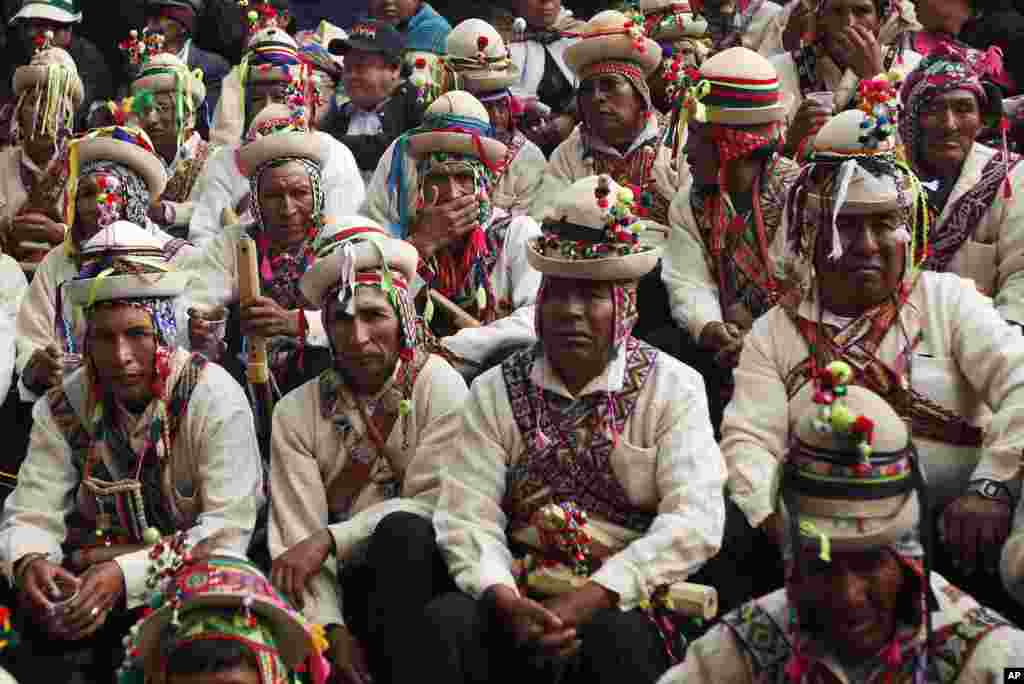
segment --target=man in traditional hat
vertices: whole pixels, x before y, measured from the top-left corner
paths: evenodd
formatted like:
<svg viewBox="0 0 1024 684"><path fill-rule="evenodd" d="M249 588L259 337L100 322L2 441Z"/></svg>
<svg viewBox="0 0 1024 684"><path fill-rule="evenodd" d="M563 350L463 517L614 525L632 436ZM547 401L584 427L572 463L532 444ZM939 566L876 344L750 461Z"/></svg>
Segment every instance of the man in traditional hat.
<svg viewBox="0 0 1024 684"><path fill-rule="evenodd" d="M160 196L166 183L166 172L145 132L131 127L111 127L97 130L71 142L69 157L74 163L66 166L65 223L70 226L63 243L53 248L40 263L18 314L18 368L20 376L19 390L24 401L34 401L80 363L82 351L79 324L64 307L61 284L75 276L81 268L81 247L96 233L116 220L128 220L147 229L163 246L168 259L179 260L194 252L194 248L162 231L146 219L150 198Z"/></svg>
<svg viewBox="0 0 1024 684"><path fill-rule="evenodd" d="M221 55L206 51L194 44L193 37L196 31L197 23L204 14L206 0L145 0L146 27L150 33L160 33L164 37L163 50L172 54L192 71L198 70L202 73L205 96L195 113L195 130L207 138L221 90L222 82L232 67Z"/></svg>
<svg viewBox="0 0 1024 684"><path fill-rule="evenodd" d="M353 215L365 202L365 188L355 158L350 150L330 134L310 128L309 110L293 97L289 105L275 102L267 105L253 119L246 137L241 143L223 147L212 154L205 165L203 175L197 182L203 192L196 201L189 227L189 237L200 247L221 234L224 227L239 221L255 220L250 212L251 198L249 175L254 169L240 167L237 161L241 148L274 131L287 130L301 131L312 139L322 158L321 179L324 195L324 211L327 216Z"/></svg>
<svg viewBox="0 0 1024 684"><path fill-rule="evenodd" d="M203 79L192 73L178 57L168 53L159 53L146 57L138 77L132 82L133 110L139 116L140 124L150 138L168 173L169 178L162 195L150 204L148 216L165 230L180 238L187 238L194 204L202 189L197 182L213 149L196 131L197 117L206 95Z"/></svg>
<svg viewBox="0 0 1024 684"><path fill-rule="evenodd" d="M326 645L322 628L305 620L271 584L256 566L244 559L215 548L211 556L182 544L169 549L166 543L151 565L156 588L149 602L158 607L135 624L127 644L128 653L118 673L120 681L161 681L167 684L207 684L227 682L234 684L327 684L330 668L323 656Z"/></svg>
<svg viewBox="0 0 1024 684"><path fill-rule="evenodd" d="M467 19L454 28L448 37L444 63L453 76L452 80L461 84L464 90L474 95L486 109L494 131L493 136L507 147L507 153L496 173L490 195L493 205L514 215L525 214L540 190L546 160L542 152L517 129L517 103L508 88L517 80L518 74L510 59L503 39L491 25L479 19ZM368 214L386 225L398 224L401 218L390 177L395 149L393 144L380 160L368 189ZM404 166L408 187L414 187L417 182L415 165L407 162ZM415 197L408 195L406 199L409 215L416 214Z"/></svg>
<svg viewBox="0 0 1024 684"><path fill-rule="evenodd" d="M922 181L933 222L929 234L929 249L923 268L938 271L949 271L973 280L981 293L994 298L997 309L1009 321L1024 325L1024 189L1024 167L1018 155L1009 155L1005 141L1000 151L975 141L983 125L998 129L1003 118L1001 94L994 85L981 81L987 76L984 55L944 45L923 60L900 87L905 110L898 129L912 168Z"/></svg>
<svg viewBox="0 0 1024 684"><path fill-rule="evenodd" d="M10 75L17 66L29 63L37 45L43 44L48 33L52 33L52 44L67 51L74 61L83 85L83 98L75 118L78 129L84 122L89 106L93 101L111 99L115 90L111 70L103 56L94 44L75 33L75 26L83 20L78 0L24 0L20 9L10 22L17 30L20 40L10 42L6 52L7 58L0 61L11 71L2 73L0 82L10 83Z"/></svg>
<svg viewBox="0 0 1024 684"><path fill-rule="evenodd" d="M534 342L532 307L541 276L526 263L525 241L540 234L539 226L529 216L513 216L494 206L491 197L495 176L508 156L508 147L488 135L491 131L487 110L466 91L451 91L440 96L428 109L422 126L406 133L396 142L389 172L401 218L394 230L415 246L421 258L413 294L422 296L423 316L440 343L432 349L446 356L461 371L469 376L485 368L496 353ZM411 163L416 165L417 187L410 188L406 181L412 174L404 169ZM405 216L410 194L415 196L416 215Z"/></svg>
<svg viewBox="0 0 1024 684"><path fill-rule="evenodd" d="M446 19L436 12L430 4L421 0L368 0L367 13L369 18L388 23L395 27L402 36L405 50L411 65L418 53L429 53L440 55L444 53L446 36L453 29Z"/></svg>
<svg viewBox="0 0 1024 684"><path fill-rule="evenodd" d="M539 344L516 354L474 381L459 422L446 427L451 451L434 519L438 541L460 592L444 595L429 604L414 650L396 681L413 681L417 672L437 682L490 681L504 675L552 681L558 669L568 678L556 681L653 682L681 655L680 626L659 598L697 570L719 547L724 519L722 489L726 470L714 440L701 381L694 371L629 335L636 318L636 281L656 265L659 249L647 243L633 210L632 193L605 176L582 179L564 192L547 217L544 236L529 241L528 259L544 276L536 308ZM525 546L533 556L521 565L512 561ZM548 591L559 594L542 602L533 598Z"/></svg>
<svg viewBox="0 0 1024 684"><path fill-rule="evenodd" d="M699 12L708 21L708 32L712 41L711 52L723 51L732 47L741 46L756 51L762 55L769 56L777 51L779 46L771 40L776 21L783 9L781 5L770 0L707 0L698 4Z"/></svg>
<svg viewBox="0 0 1024 684"><path fill-rule="evenodd" d="M905 75L917 66L922 56L904 45L901 34L918 26L909 0L817 0L811 41L793 51L772 56L784 94L790 95L787 132L784 153L791 158L809 150L813 138L832 114L856 106L859 82L890 71ZM807 97L810 93L820 94L815 97Z"/></svg>
<svg viewBox="0 0 1024 684"><path fill-rule="evenodd" d="M786 587L749 603L722 618L721 624L690 646L685 662L673 669L660 681L664 684L843 681L855 684L884 681L930 683L1000 681L1007 667L1024 666L1024 633L931 570L925 531L930 528L927 490L904 419L879 396L862 387L847 386L854 370L842 361L829 364L818 376L816 402L802 412L771 498L779 517L786 568Z"/></svg>
<svg viewBox="0 0 1024 684"><path fill-rule="evenodd" d="M814 374L834 359L852 367L853 381L883 396L910 424L938 519L926 522L945 539L935 567L960 584L971 581L974 594L985 597L999 584L973 572L996 570L999 550L1008 533L1020 475L1020 455L1024 441L1024 337L1005 321L971 282L957 276L920 270L928 242L925 198L917 180L896 157L894 116L898 105L896 90L881 78L868 84L870 115L856 109L836 115L816 137L814 158L792 187L787 205L784 270L790 279L779 305L760 317L747 337L735 374L735 390L722 425L722 449L729 464L731 496L753 526L774 529L769 485L792 435L793 422L815 395Z"/></svg>
<svg viewBox="0 0 1024 684"><path fill-rule="evenodd" d="M342 82L344 60L328 51L330 44L337 40L343 40L348 36L342 29L325 20L320 22L315 30L299 31L295 36L301 61L308 67L306 74L309 83L306 88L308 101L311 105L311 126L322 130L329 114L336 111L345 97L344 86Z"/></svg>
<svg viewBox="0 0 1024 684"><path fill-rule="evenodd" d="M410 576L402 560L420 554L409 542L392 547L393 529L408 537L416 527L432 551L435 543L431 517L440 486L442 444L427 446L443 421L455 421L466 392L465 382L442 358L429 354L418 341L416 315L409 288L415 278L418 256L411 244L392 238L374 222L355 216L326 228L319 241L317 260L300 281L307 300L318 303L332 349L333 366L283 399L275 408L271 452L271 487L274 493L270 519L270 548L274 561L272 580L312 620L326 626L331 645L328 657L343 676L370 663L374 675L389 681L395 643L406 643L417 635L402 633L410 614L438 593L430 577ZM441 561L436 581L450 587ZM346 569L339 579L336 565Z"/></svg>
<svg viewBox="0 0 1024 684"><path fill-rule="evenodd" d="M673 2L669 0L642 0L639 7L644 16L644 28L648 36L662 47L662 67L654 71L647 79L654 105L659 112L667 115L675 101L667 92L678 78L679 72L689 68L698 68L710 54L711 40L706 19L694 11L688 2Z"/></svg>
<svg viewBox="0 0 1024 684"><path fill-rule="evenodd" d="M81 272L65 288L69 303L85 315L84 365L35 405L32 441L15 490L7 500L0 522L0 560L16 589L25 638L13 663L25 674L45 671L70 677L78 662L54 658L86 649L93 650L93 682L108 678L116 663L107 662L127 629L122 606L130 610L144 604L147 592L149 544L181 531L194 543L220 532L226 535L221 544L243 554L263 498L263 481L251 411L245 393L222 368L177 347L175 300L183 293L189 274L175 269L167 259L160 241L140 226L119 220L98 233L80 247Z"/></svg>
<svg viewBox="0 0 1024 684"><path fill-rule="evenodd" d="M39 50L28 65L17 67L14 78L14 92L17 98L13 120L16 145L0 150L0 233L4 235L5 251L19 261L27 274L31 275L47 252L64 240L63 208L61 204L66 179L59 167L67 161L62 155L74 128L74 119L84 96L83 86L73 60L67 52L58 47L46 47Z"/></svg>
<svg viewBox="0 0 1024 684"><path fill-rule="evenodd" d="M402 75L403 38L394 27L383 21L365 20L356 23L349 31L348 38L333 41L329 47L332 53L343 57L343 75L344 91L350 100L329 115L322 129L337 138L351 150L367 184L391 143L404 132L420 124L425 106L418 98L416 90Z"/></svg>
<svg viewBox="0 0 1024 684"><path fill-rule="evenodd" d="M679 104L689 121L685 150L691 172L690 181L673 200L669 211L670 237L663 263L662 277L669 295L675 325L658 333L658 342L662 349L678 349L682 360L701 372L708 387L713 424L718 429L743 341L753 322L775 304L780 292L769 248L782 221L786 192L800 170L796 164L776 153L786 108L774 68L768 60L745 47L734 47L715 55L701 66L696 89L710 88L699 103L693 96Z"/></svg>

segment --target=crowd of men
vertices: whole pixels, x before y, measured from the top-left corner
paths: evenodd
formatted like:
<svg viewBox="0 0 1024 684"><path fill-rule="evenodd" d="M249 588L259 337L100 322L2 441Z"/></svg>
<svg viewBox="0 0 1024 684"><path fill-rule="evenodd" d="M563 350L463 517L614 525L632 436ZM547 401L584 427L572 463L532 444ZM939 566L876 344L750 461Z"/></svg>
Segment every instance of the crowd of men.
<svg viewBox="0 0 1024 684"><path fill-rule="evenodd" d="M5 2L7 71L0 98L0 411L8 442L0 458L0 681L201 684L492 682L509 675L543 682L948 684L999 681L1024 660L1024 191L1021 16L1009 0L649 0L598 7L585 19L553 0L504 0L467 18L419 0L372 0L360 7L304 0L170 0L80 5L80 0Z"/></svg>

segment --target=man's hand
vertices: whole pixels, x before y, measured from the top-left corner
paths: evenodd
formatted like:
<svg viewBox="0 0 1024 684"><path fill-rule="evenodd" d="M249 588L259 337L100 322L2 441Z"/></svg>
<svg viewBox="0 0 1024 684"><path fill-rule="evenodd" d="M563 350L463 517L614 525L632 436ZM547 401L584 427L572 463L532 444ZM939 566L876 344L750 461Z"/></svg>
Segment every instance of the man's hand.
<svg viewBox="0 0 1024 684"><path fill-rule="evenodd" d="M285 336L298 337L301 333L297 310L287 310L268 297L261 296L256 298L248 304L240 308L240 321L241 333L246 336L253 336L263 338L268 338L276 336Z"/></svg>
<svg viewBox="0 0 1024 684"><path fill-rule="evenodd" d="M78 640L90 636L102 627L111 611L125 592L124 577L119 565L114 560L92 566L80 579L82 583L77 597L61 621L65 631L65 639Z"/></svg>
<svg viewBox="0 0 1024 684"><path fill-rule="evenodd" d="M203 353L209 361L218 362L223 354L226 345L222 344L225 331L225 323L220 321L209 321L197 314L194 309L190 309L188 323L189 341L191 350Z"/></svg>
<svg viewBox="0 0 1024 684"><path fill-rule="evenodd" d="M540 119L534 124L526 128L523 135L540 147L551 146L556 146L569 136L576 124L574 117L568 114L562 114L551 117L545 117Z"/></svg>
<svg viewBox="0 0 1024 684"><path fill-rule="evenodd" d="M734 368L738 365L739 355L742 349L745 333L736 324L713 321L704 326L700 335L699 345L708 350L714 352L716 364L724 368Z"/></svg>
<svg viewBox="0 0 1024 684"><path fill-rule="evenodd" d="M301 609L305 606L305 590L316 596L312 582L332 550L333 542L330 531L325 528L315 533L289 549L272 562L271 581L276 587L292 600L295 605Z"/></svg>
<svg viewBox="0 0 1024 684"><path fill-rule="evenodd" d="M370 675L365 652L361 644L346 627L340 626L329 631L329 658L335 671L332 677L333 684L369 684L373 680Z"/></svg>
<svg viewBox="0 0 1024 684"><path fill-rule="evenodd" d="M944 542L958 567L966 573L971 575L982 562L985 569L993 573L998 569L1001 551L1010 531L1012 512L1010 503L986 498L977 494L965 494L953 501L944 511L941 522Z"/></svg>
<svg viewBox="0 0 1024 684"><path fill-rule="evenodd" d="M65 226L42 213L37 211L28 211L13 218L11 225L10 243L15 246L22 241L38 242L55 246L59 244L64 240L65 232Z"/></svg>
<svg viewBox="0 0 1024 684"><path fill-rule="evenodd" d="M58 384L61 380L63 372L61 354L57 347L51 344L44 348L37 349L30 358L23 371L24 383L29 389L44 391Z"/></svg>
<svg viewBox="0 0 1024 684"><path fill-rule="evenodd" d="M571 592L548 600L543 603L548 610L561 619L564 626L569 627L580 628L586 625L598 611L608 609L618 605L618 595L599 584L591 581ZM579 640L574 640L567 648L563 649L561 655L568 655L579 647Z"/></svg>
<svg viewBox="0 0 1024 684"><path fill-rule="evenodd" d="M516 645L522 647L532 647L547 655L556 655L573 648L577 633L575 627L566 625L560 617L543 605L530 599L518 596L511 588L500 585L496 585L488 590L493 596L494 608L498 619L513 638Z"/></svg>
<svg viewBox="0 0 1024 684"><path fill-rule="evenodd" d="M80 579L60 566L50 562L41 556L27 561L28 567L20 568L21 584L18 594L18 601L22 610L30 616L34 622L52 636L60 636L60 623L55 620L55 603L64 600L80 587Z"/></svg>
<svg viewBox="0 0 1024 684"><path fill-rule="evenodd" d="M418 209L414 223L409 232L408 241L416 247L421 257L425 259L442 250L447 246L460 240L479 225L479 201L475 195L463 195L444 203L438 204L439 190L431 185L432 194L430 198L425 197L423 206Z"/></svg>
<svg viewBox="0 0 1024 684"><path fill-rule="evenodd" d="M847 65L860 79L871 78L883 72L884 70L881 47L875 35L869 30L861 26L854 24L846 28L837 41L837 46L845 59Z"/></svg>
<svg viewBox="0 0 1024 684"><path fill-rule="evenodd" d="M801 103L787 130L784 152L786 156L793 157L798 153L800 145L805 139L813 138L827 122L832 113L827 107L816 101L806 97Z"/></svg>

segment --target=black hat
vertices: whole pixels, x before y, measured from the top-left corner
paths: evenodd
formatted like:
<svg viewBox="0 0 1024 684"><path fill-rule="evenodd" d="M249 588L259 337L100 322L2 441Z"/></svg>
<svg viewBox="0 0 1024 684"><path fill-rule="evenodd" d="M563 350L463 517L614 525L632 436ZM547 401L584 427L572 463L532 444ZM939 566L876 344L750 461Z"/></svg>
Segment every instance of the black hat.
<svg viewBox="0 0 1024 684"><path fill-rule="evenodd" d="M404 44L403 36L390 24L372 19L366 19L358 22L349 29L347 39L336 39L330 42L328 49L330 53L336 55L345 55L348 51L353 49L381 54L394 60L400 60Z"/></svg>

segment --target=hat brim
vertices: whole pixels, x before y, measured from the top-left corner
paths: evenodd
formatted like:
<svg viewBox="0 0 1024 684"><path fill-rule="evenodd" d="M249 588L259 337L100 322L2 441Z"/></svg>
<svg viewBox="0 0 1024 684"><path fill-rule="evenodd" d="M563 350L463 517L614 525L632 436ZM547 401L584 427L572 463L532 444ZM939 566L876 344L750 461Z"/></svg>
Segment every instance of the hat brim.
<svg viewBox="0 0 1024 684"><path fill-rule="evenodd" d="M722 108L710 106L704 106L705 122L729 125L754 125L771 123L786 120L789 111L794 97L793 93L780 93L780 101L776 104L767 107L753 108Z"/></svg>
<svg viewBox="0 0 1024 684"><path fill-rule="evenodd" d="M815 500L798 496L796 500L800 509L799 520L811 523L816 532L827 536L832 552L857 552L886 547L898 541L910 531L916 529L920 521L920 507L916 492L882 500L883 504L875 504L876 510L870 511L871 502L829 500L826 508L821 507L825 499ZM780 503L784 518L789 515L784 503ZM891 515L877 515L887 509ZM873 517L868 517L872 512L877 514Z"/></svg>
<svg viewBox="0 0 1024 684"><path fill-rule="evenodd" d="M65 295L70 303L76 306L84 306L90 303L90 297L93 303L108 301L147 298L172 298L182 295L192 275L188 271L170 271L162 274L130 275L116 275L108 276L98 281L94 278L65 281Z"/></svg>
<svg viewBox="0 0 1024 684"><path fill-rule="evenodd" d="M416 159L421 159L432 152L445 152L475 157L479 157L480 152L477 148L472 135L464 133L437 131L431 131L412 135L408 138L409 154ZM508 147L496 139L479 136L480 146L490 162L499 163L505 159L508 153Z"/></svg>
<svg viewBox="0 0 1024 684"><path fill-rule="evenodd" d="M531 241L527 246L527 261L534 269L543 274L559 277L599 281L638 280L654 269L661 254L661 247L654 247L645 251L623 256L617 256L604 258L572 260L544 255L537 250Z"/></svg>
<svg viewBox="0 0 1024 684"><path fill-rule="evenodd" d="M315 308L321 307L323 296L343 277L344 257L343 251L340 247L325 257L316 260L300 279L300 290L309 303ZM419 253L413 245L402 240L389 238L377 241L390 268L398 271L410 286L415 275L419 259ZM354 268L356 272L381 267L381 252L368 240L353 244Z"/></svg>
<svg viewBox="0 0 1024 684"><path fill-rule="evenodd" d="M158 198L162 193L167 181L167 175L162 163L156 156L138 145L117 139L96 137L84 139L76 143L79 165L98 160L107 160L123 164L133 170L143 179L152 198Z"/></svg>
<svg viewBox="0 0 1024 684"><path fill-rule="evenodd" d="M80 23L82 20L82 12L72 13L52 6L39 3L32 3L21 8L15 16L10 19L9 24L13 24L19 20L38 18L66 24Z"/></svg>
<svg viewBox="0 0 1024 684"><path fill-rule="evenodd" d="M44 84L48 81L49 70L46 66L34 65L29 64L18 68L15 72L13 82L15 95L19 96L25 91L37 85ZM84 98L84 87L80 78L76 73L72 83L71 95L75 110L80 106Z"/></svg>
<svg viewBox="0 0 1024 684"><path fill-rule="evenodd" d="M862 198L852 197L848 195L839 212L842 215L867 215L891 212L903 209L898 195L879 199L875 198ZM826 204L819 194L807 193L807 206L819 209Z"/></svg>
<svg viewBox="0 0 1024 684"><path fill-rule="evenodd" d="M245 145L238 150L236 156L239 170L244 176L248 176L263 164L274 159L286 157L296 157L308 159L322 166L324 161L324 150L318 145L315 137L312 133L292 131L268 134Z"/></svg>
<svg viewBox="0 0 1024 684"><path fill-rule="evenodd" d="M465 90L475 95L484 95L498 91L506 90L519 82L520 78L519 68L514 63L510 63L507 68L499 71L492 70L480 71L468 71L460 73Z"/></svg>
<svg viewBox="0 0 1024 684"><path fill-rule="evenodd" d="M626 35L611 35L591 38L583 37L577 42L567 48L564 55L565 62L577 76L584 67L597 62L624 61L637 63L646 77L660 66L662 58L661 45L645 36L642 40L645 49L641 52L634 47L634 39Z"/></svg>
<svg viewBox="0 0 1024 684"><path fill-rule="evenodd" d="M251 611L269 621L282 659L289 668L294 668L303 664L312 653L309 633L284 610L249 593L223 593L190 599L180 612L202 607L213 608L240 608L246 598L251 599ZM143 655L145 672L158 672L162 666L160 644L161 636L173 617L174 609L169 604L151 614L139 627L139 647Z"/></svg>
<svg viewBox="0 0 1024 684"><path fill-rule="evenodd" d="M133 95L142 90L147 90L154 93L167 92L176 92L177 80L173 74L162 73L143 77L136 80L131 84L131 91ZM206 98L206 89L203 83L189 74L188 78L192 81L191 90L193 103L197 109Z"/></svg>

